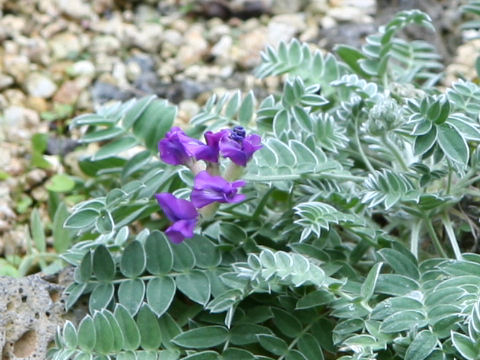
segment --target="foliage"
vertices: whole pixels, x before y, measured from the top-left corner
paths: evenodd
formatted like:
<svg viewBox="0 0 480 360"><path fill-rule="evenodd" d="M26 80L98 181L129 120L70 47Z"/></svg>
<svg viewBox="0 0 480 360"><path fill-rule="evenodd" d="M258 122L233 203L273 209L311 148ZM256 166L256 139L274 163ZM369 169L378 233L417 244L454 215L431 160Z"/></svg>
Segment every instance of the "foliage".
<svg viewBox="0 0 480 360"><path fill-rule="evenodd" d="M478 85L461 79L443 92L433 86L441 76L438 58L430 44L404 41L397 33L410 24L432 27L429 17L420 11L402 12L368 39L362 51L339 45L336 55L325 54L295 40L266 50L256 74L260 77L286 75L283 90L262 100L239 92L211 98L185 131L192 136L230 126L242 126L262 135L263 148L255 154L244 175L246 201L222 205L213 217L200 224L194 237L179 244L170 244L163 231L169 225L153 198L155 193L170 192L181 198L188 197L194 179L187 167L173 167L158 161L157 143L171 127L177 110L165 101L149 97L110 106L72 120L72 126L86 128L82 142L100 144L97 152L79 165L97 183L91 198L74 206L64 225L76 234L75 243L61 256L75 267L74 282L68 289L67 309L73 307L81 296L87 295L90 313L77 326L69 322L58 332L55 346L49 353L51 359L146 359L223 360L411 359L479 359L480 320L480 256L475 254L478 230L478 170L480 166ZM37 247L43 246L39 234Z"/></svg>

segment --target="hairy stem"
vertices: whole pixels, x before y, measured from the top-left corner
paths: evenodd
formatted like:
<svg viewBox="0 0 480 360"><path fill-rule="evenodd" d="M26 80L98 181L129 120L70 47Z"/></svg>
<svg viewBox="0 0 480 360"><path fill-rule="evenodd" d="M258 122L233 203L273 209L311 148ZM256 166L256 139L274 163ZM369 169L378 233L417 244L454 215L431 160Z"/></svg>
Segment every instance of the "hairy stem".
<svg viewBox="0 0 480 360"><path fill-rule="evenodd" d="M442 257L448 257L447 253L446 252L443 248L437 235L430 219L426 217L425 218L424 220L427 227L427 229L435 247Z"/></svg>
<svg viewBox="0 0 480 360"><path fill-rule="evenodd" d="M364 151L359 137L359 122L357 117L355 120L355 141L360 155L365 165L366 165L368 169L371 173L375 172L375 170L371 164Z"/></svg>
<svg viewBox="0 0 480 360"><path fill-rule="evenodd" d="M445 211L442 217L443 224L447 233L447 235L449 239L456 258L458 260L462 260L463 258L462 254L457 241L449 215L449 214Z"/></svg>
<svg viewBox="0 0 480 360"><path fill-rule="evenodd" d="M304 334L308 332L313 325L320 317L316 318L318 319L315 319L308 324L294 340L289 344L288 349L289 351L292 350L299 340ZM282 360L284 359L286 355L282 355L282 356L278 358L278 360Z"/></svg>
<svg viewBox="0 0 480 360"><path fill-rule="evenodd" d="M384 142L387 147L392 153L394 157L400 165L401 169L404 171L408 171L408 166L404 159L404 157L394 142L389 138L387 134L384 134L383 137Z"/></svg>
<svg viewBox="0 0 480 360"><path fill-rule="evenodd" d="M303 178L318 179L325 179L341 181L345 182L350 181L358 183L365 181L364 177L347 174L337 173L322 173L308 174L296 174L274 175L246 175L243 180L257 182L280 181L286 181L299 180Z"/></svg>
<svg viewBox="0 0 480 360"><path fill-rule="evenodd" d="M418 258L419 238L419 236L421 228L422 220L419 220L413 224L411 231L411 233L410 250L417 260Z"/></svg>
<svg viewBox="0 0 480 360"><path fill-rule="evenodd" d="M450 194L452 181L452 169L450 160L447 159L448 167L448 171L447 186L446 193L447 195Z"/></svg>
<svg viewBox="0 0 480 360"><path fill-rule="evenodd" d="M237 180L242 177L242 176L244 172L244 167L239 166L232 162L231 162L227 168L224 174L224 177L226 180L231 182Z"/></svg>

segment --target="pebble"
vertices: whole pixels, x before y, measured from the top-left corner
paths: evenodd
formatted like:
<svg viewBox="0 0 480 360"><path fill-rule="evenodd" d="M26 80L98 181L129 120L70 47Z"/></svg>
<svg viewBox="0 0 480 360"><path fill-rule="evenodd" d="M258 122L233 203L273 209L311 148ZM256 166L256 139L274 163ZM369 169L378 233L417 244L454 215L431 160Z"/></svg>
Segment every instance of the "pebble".
<svg viewBox="0 0 480 360"><path fill-rule="evenodd" d="M233 60L238 63L242 69L252 68L256 66L260 63L260 52L266 47L268 39L267 34L267 30L263 27L261 27L240 36L238 41L238 45L233 47L231 52Z"/></svg>
<svg viewBox="0 0 480 360"><path fill-rule="evenodd" d="M57 0L57 4L61 12L73 18L78 19L91 19L95 17L95 16L88 1L78 0Z"/></svg>
<svg viewBox="0 0 480 360"><path fill-rule="evenodd" d="M14 81L13 77L2 73L0 73L0 90L2 90L11 86L14 82Z"/></svg>
<svg viewBox="0 0 480 360"><path fill-rule="evenodd" d="M32 187L39 184L40 183L46 178L47 174L44 170L40 169L33 169L26 174L26 181L29 186Z"/></svg>
<svg viewBox="0 0 480 360"><path fill-rule="evenodd" d="M141 74L142 74L142 70L140 65L136 62L132 61L127 64L126 73L127 79L131 82L133 82L138 79Z"/></svg>
<svg viewBox="0 0 480 360"><path fill-rule="evenodd" d="M30 70L30 61L26 56L22 55L6 54L3 58L3 66L4 70L10 75L19 83L23 83L26 77Z"/></svg>
<svg viewBox="0 0 480 360"><path fill-rule="evenodd" d="M162 33L161 36L163 40L164 43L168 43L173 45L177 47L181 45L183 42L183 38L182 34L178 31L173 29L168 29Z"/></svg>
<svg viewBox="0 0 480 360"><path fill-rule="evenodd" d="M294 13L298 12L301 8L303 4L303 0L272 0L272 3L270 7L272 12L275 14L287 14Z"/></svg>
<svg viewBox="0 0 480 360"><path fill-rule="evenodd" d="M14 211L7 205L3 203L0 203L0 219L15 219L16 217L16 215Z"/></svg>
<svg viewBox="0 0 480 360"><path fill-rule="evenodd" d="M94 77L95 75L96 70L95 69L95 65L90 61L86 60L82 60L82 61L75 62L71 67L69 71L70 74L75 77L79 76Z"/></svg>
<svg viewBox="0 0 480 360"><path fill-rule="evenodd" d="M104 35L102 36L98 36L94 38L91 45L89 50L93 53L98 54L100 53L113 55L119 51L121 47L121 43L119 39L113 36L109 35Z"/></svg>
<svg viewBox="0 0 480 360"><path fill-rule="evenodd" d="M48 191L42 186L37 186L39 187L35 187L31 192L32 197L38 202L46 202L48 199Z"/></svg>
<svg viewBox="0 0 480 360"><path fill-rule="evenodd" d="M50 41L49 44L52 54L55 59L61 59L72 58L76 57L80 54L83 49L81 42L77 36L69 32L64 32L54 36Z"/></svg>
<svg viewBox="0 0 480 360"><path fill-rule="evenodd" d="M33 110L34 110L39 113L41 113L45 111L47 111L48 107L49 106L47 102L44 98L34 97L28 97L26 101L26 106Z"/></svg>
<svg viewBox="0 0 480 360"><path fill-rule="evenodd" d="M373 20L370 16L366 15L364 11L363 11L357 7L351 6L344 6L340 7L334 8L329 9L328 14L330 16L336 20L342 22L346 22L365 23L369 23L373 21Z"/></svg>
<svg viewBox="0 0 480 360"><path fill-rule="evenodd" d="M195 63L199 62L206 52L208 48L208 43L204 37L202 33L202 27L193 25L190 29L184 36L185 45L180 48L176 57L176 58L179 63L184 68Z"/></svg>
<svg viewBox="0 0 480 360"><path fill-rule="evenodd" d="M0 232L5 232L11 229L13 227L7 221L0 219ZM0 251L2 250L0 247Z"/></svg>
<svg viewBox="0 0 480 360"><path fill-rule="evenodd" d="M57 89L57 85L47 76L40 73L32 73L27 77L25 85L27 91L29 95L36 97L45 98L50 98L54 94Z"/></svg>
<svg viewBox="0 0 480 360"><path fill-rule="evenodd" d="M55 103L56 102L64 104L74 104L77 100L79 96L82 89L76 81L65 81L56 93L53 99Z"/></svg>
<svg viewBox="0 0 480 360"><path fill-rule="evenodd" d="M138 33L137 32L133 42L133 45L149 53L157 53L161 44L161 36L158 35L163 32L163 28L161 25L153 23L148 23L140 25Z"/></svg>
<svg viewBox="0 0 480 360"><path fill-rule="evenodd" d="M4 110L3 122L10 127L18 128L26 126L36 126L39 122L39 117L36 111L26 108L18 106L10 106Z"/></svg>
<svg viewBox="0 0 480 360"><path fill-rule="evenodd" d="M179 103L179 118L181 118L184 123L188 123L192 117L198 113L200 109L200 107L195 101L191 100L184 100Z"/></svg>
<svg viewBox="0 0 480 360"><path fill-rule="evenodd" d="M211 50L211 54L222 59L229 58L229 53L233 43L233 40L231 36L227 35L223 35L217 43L213 46Z"/></svg>
<svg viewBox="0 0 480 360"><path fill-rule="evenodd" d="M18 89L10 89L10 88L3 91L3 94L6 100L9 105L15 105L22 106L25 104L26 98L25 94L20 90Z"/></svg>

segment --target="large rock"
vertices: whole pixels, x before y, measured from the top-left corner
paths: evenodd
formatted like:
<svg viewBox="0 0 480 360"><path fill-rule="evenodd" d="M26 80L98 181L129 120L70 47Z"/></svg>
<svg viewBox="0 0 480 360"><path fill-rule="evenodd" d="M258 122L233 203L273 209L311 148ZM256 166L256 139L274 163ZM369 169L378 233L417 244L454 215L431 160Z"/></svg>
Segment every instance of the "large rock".
<svg viewBox="0 0 480 360"><path fill-rule="evenodd" d="M0 330L0 351L2 358L11 360L20 359L46 359L47 348L53 340L57 327L62 326L67 317L75 321L73 314L65 314L63 295L64 285L59 285L64 282L61 280L56 283L49 282L38 275L34 275L18 279L6 277L0 277Z"/></svg>

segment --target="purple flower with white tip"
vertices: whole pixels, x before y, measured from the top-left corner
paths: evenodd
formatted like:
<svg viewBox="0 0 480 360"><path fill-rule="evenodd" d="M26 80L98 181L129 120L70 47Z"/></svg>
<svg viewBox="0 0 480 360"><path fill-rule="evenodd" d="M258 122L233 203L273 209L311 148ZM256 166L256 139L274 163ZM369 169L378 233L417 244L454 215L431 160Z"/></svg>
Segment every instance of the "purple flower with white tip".
<svg viewBox="0 0 480 360"><path fill-rule="evenodd" d="M202 160L213 163L218 163L219 157L219 143L221 139L229 134L229 130L225 129L215 133L208 131L204 134L205 138L207 144L199 147L194 150L196 160Z"/></svg>
<svg viewBox="0 0 480 360"><path fill-rule="evenodd" d="M251 134L247 136L244 127L238 126L232 129L229 135L222 137L219 142L219 150L223 157L229 158L237 165L245 167L247 163L252 157L254 153L262 147L261 142L261 137L256 134Z"/></svg>
<svg viewBox="0 0 480 360"><path fill-rule="evenodd" d="M202 171L195 176L194 183L194 187L191 194L191 201L196 208L201 208L214 202L225 203L236 203L244 200L246 195L238 194L239 188L245 185L245 181L236 181L232 183L229 182L220 176L212 176L206 171Z"/></svg>
<svg viewBox="0 0 480 360"><path fill-rule="evenodd" d="M165 162L172 165L186 164L193 159L195 150L199 147L205 145L198 140L189 137L178 127L172 127L165 137L158 143L158 147L160 154L160 158Z"/></svg>
<svg viewBox="0 0 480 360"><path fill-rule="evenodd" d="M186 238L190 238L194 236L193 232L198 218L198 213L194 205L189 201L183 199L179 199L169 193L160 193L155 195L160 206L169 220L174 223L164 232L172 242L177 244L182 242Z"/></svg>

